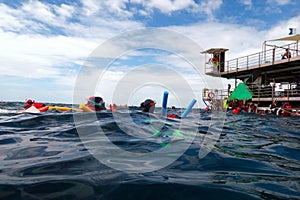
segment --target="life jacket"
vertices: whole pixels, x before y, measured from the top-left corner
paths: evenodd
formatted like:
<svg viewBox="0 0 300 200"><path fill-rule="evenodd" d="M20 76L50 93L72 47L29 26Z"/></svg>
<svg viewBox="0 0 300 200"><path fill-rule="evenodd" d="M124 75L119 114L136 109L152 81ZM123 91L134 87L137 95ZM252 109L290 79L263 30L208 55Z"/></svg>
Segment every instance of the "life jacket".
<svg viewBox="0 0 300 200"><path fill-rule="evenodd" d="M242 110L240 109L242 108L238 107L233 110L232 111L233 114L237 114Z"/></svg>
<svg viewBox="0 0 300 200"><path fill-rule="evenodd" d="M281 116L287 117L291 115L291 111L289 110L287 110L283 109L281 113ZM293 107L287 102L286 101L283 105L283 108L290 109Z"/></svg>
<svg viewBox="0 0 300 200"><path fill-rule="evenodd" d="M46 105L42 103L36 102L33 100L30 99L26 100L26 103L24 107L26 108L24 109L27 109L31 107L32 106L36 107L38 109L46 106Z"/></svg>
<svg viewBox="0 0 300 200"><path fill-rule="evenodd" d="M284 109L282 109L281 116L286 116L284 117L289 116L290 116L291 112L289 110L285 110L285 109L290 109L293 107L287 102L286 101L283 105L283 108L286 108Z"/></svg>
<svg viewBox="0 0 300 200"><path fill-rule="evenodd" d="M203 109L206 111L209 111L209 108L207 107Z"/></svg>
<svg viewBox="0 0 300 200"><path fill-rule="evenodd" d="M286 104L285 106L284 104L284 108L288 108L288 109L292 108L290 104Z"/></svg>
<svg viewBox="0 0 300 200"><path fill-rule="evenodd" d="M44 112L48 110L49 108L49 106L47 106L43 103L35 102L34 100L28 99L27 101L26 99L26 103L25 106L24 106L26 110L32 107L36 108L39 112Z"/></svg>
<svg viewBox="0 0 300 200"><path fill-rule="evenodd" d="M42 103L37 102L31 105L39 109L46 106L46 105Z"/></svg>
<svg viewBox="0 0 300 200"><path fill-rule="evenodd" d="M167 118L175 118L179 119L181 117L176 114L167 114Z"/></svg>
<svg viewBox="0 0 300 200"><path fill-rule="evenodd" d="M44 112L48 110L49 108L49 106L46 106L42 107L38 109L40 112Z"/></svg>

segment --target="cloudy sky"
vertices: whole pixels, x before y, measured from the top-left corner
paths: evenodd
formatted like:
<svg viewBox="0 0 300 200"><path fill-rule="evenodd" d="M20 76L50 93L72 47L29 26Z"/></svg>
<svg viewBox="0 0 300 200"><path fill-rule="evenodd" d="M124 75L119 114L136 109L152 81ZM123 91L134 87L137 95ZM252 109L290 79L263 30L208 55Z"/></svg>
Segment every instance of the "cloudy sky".
<svg viewBox="0 0 300 200"><path fill-rule="evenodd" d="M199 51L217 47L228 48L226 55L226 60L261 51L263 41L288 36L289 28L295 28L300 32L300 11L299 0L165 0L68 0L21 0L17 1L5 0L0 0L0 43L1 47L0 62L0 101L23 101L28 98L32 98L38 101L64 103L79 103L86 100L90 95L101 95L107 103L128 104L137 104L145 98L153 98L159 101L164 90L170 91L170 99L172 104L185 104L194 97L201 101L201 91L203 87L221 86L213 83L218 82L227 87L227 82L221 79L216 80L203 75L203 71L205 60ZM182 101L184 90L186 100ZM190 89L194 94L190 95Z"/></svg>

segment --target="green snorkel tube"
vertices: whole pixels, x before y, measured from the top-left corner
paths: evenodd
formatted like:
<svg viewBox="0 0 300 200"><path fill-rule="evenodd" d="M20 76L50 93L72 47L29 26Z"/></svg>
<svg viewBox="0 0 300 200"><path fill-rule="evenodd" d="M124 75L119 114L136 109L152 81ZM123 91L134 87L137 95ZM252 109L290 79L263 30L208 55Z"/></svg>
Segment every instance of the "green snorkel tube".
<svg viewBox="0 0 300 200"><path fill-rule="evenodd" d="M86 100L90 103L92 103L92 104L100 107L104 109L102 110L106 110L105 103L104 101L102 104L100 104L96 102L91 100Z"/></svg>

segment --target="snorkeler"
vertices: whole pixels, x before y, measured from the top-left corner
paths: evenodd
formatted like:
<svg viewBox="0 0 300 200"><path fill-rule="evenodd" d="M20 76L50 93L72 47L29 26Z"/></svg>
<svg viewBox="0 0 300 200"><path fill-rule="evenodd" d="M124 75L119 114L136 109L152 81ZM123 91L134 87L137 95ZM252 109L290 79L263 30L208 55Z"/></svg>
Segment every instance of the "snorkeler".
<svg viewBox="0 0 300 200"><path fill-rule="evenodd" d="M99 97L91 96L90 98L89 96L87 103L85 105L90 109L94 111L97 111L106 110L105 103L101 97Z"/></svg>
<svg viewBox="0 0 300 200"><path fill-rule="evenodd" d="M31 107L32 106L33 106L38 109L47 106L43 103L35 102L35 100L27 99L25 103L25 104L24 108L27 109Z"/></svg>
<svg viewBox="0 0 300 200"><path fill-rule="evenodd" d="M153 113L155 108L155 103L154 101L150 99L146 99L145 101L140 104L140 108L141 108L143 112Z"/></svg>

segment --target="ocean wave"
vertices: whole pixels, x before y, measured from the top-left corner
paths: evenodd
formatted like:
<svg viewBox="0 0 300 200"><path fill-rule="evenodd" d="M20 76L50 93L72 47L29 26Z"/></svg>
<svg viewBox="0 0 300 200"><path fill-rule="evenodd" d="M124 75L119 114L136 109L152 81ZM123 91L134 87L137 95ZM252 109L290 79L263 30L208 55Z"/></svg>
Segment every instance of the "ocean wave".
<svg viewBox="0 0 300 200"><path fill-rule="evenodd" d="M0 199L7 199L121 199L163 199L217 199L221 198L230 199L299 199L300 193L299 187L300 177L300 138L299 133L300 119L296 117L276 117L251 114L236 115L220 113L201 113L196 110L191 113L187 119L179 120L166 119L153 115L144 114L134 109L116 113L107 112L94 113L48 112L37 114L22 114L14 112L4 112L5 108L0 106L0 172L1 176L0 185ZM162 159L171 159L169 164L157 170L145 172L139 172L142 168L154 168L161 163ZM113 168L109 164L117 164L126 166L132 169L131 173ZM127 153L131 153L133 157L123 157L114 153L115 149L121 150ZM140 163L133 161L134 156L158 155L150 159L141 156ZM20 110L21 103L11 104L8 110ZM181 152L183 145L188 148ZM107 143L111 146L102 146Z"/></svg>

